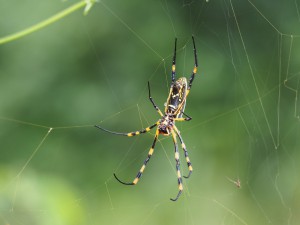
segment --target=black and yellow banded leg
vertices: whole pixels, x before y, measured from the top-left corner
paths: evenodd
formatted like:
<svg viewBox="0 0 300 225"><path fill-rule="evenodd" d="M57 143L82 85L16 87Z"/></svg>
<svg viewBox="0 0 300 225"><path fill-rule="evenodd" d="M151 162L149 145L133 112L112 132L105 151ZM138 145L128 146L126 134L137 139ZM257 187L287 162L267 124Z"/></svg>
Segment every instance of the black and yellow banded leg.
<svg viewBox="0 0 300 225"><path fill-rule="evenodd" d="M177 118L173 119L177 122L188 121L191 120L189 118L185 118L181 117L182 118Z"/></svg>
<svg viewBox="0 0 300 225"><path fill-rule="evenodd" d="M186 176L182 176L185 178L189 178L192 173L193 170L192 165L189 158L188 153L186 149L186 147L184 143L181 135L179 130L178 130L176 126L174 126L174 128L176 132L177 136L178 136L182 146L182 148L184 152L185 157L187 164L189 172L190 173Z"/></svg>
<svg viewBox="0 0 300 225"><path fill-rule="evenodd" d="M95 125L95 127L109 133L117 135L121 135L129 137L136 136L141 134L146 133L148 132L159 124L159 121L154 124L140 131L131 132L127 133L122 133L111 131L99 126L100 125Z"/></svg>
<svg viewBox="0 0 300 225"><path fill-rule="evenodd" d="M172 87L175 81L176 71L176 50L177 42L177 38L175 38L175 43L174 52L172 64L172 70L171 81L171 85Z"/></svg>
<svg viewBox="0 0 300 225"><path fill-rule="evenodd" d="M155 135L153 143L148 153L148 155L139 171L136 176L134 180L132 181L134 182L124 182L119 179L116 175L117 174L114 174L115 178L121 183L125 185L136 185L138 182L143 173L146 166L150 159L153 154L155 145L159 134L159 130L157 128Z"/></svg>
<svg viewBox="0 0 300 225"><path fill-rule="evenodd" d="M189 80L189 83L187 88L186 97L189 93L194 79L196 72L197 74L198 64L197 53L195 43L194 37L192 36L193 45L194 57L195 62L193 72L192 70L192 74Z"/></svg>
<svg viewBox="0 0 300 225"><path fill-rule="evenodd" d="M159 108L155 103L151 95L150 87L150 83L148 80L148 86L149 98L152 104L157 111L160 115L161 116L163 116L163 114Z"/></svg>
<svg viewBox="0 0 300 225"><path fill-rule="evenodd" d="M178 201L177 200L180 196L183 190L182 178L181 175L180 166L179 155L178 148L177 144L176 135L173 129L172 128L171 132L174 144L175 152L176 169L178 182L178 187L179 191L175 199L171 198L170 200L174 201Z"/></svg>
<svg viewBox="0 0 300 225"><path fill-rule="evenodd" d="M184 113L181 113L187 117L184 117L176 118L173 120L181 122L184 121L188 121L192 120L192 117L191 117Z"/></svg>
<svg viewBox="0 0 300 225"><path fill-rule="evenodd" d="M182 114L186 116L185 121L188 121L192 120L192 117L188 116L186 113L182 112Z"/></svg>

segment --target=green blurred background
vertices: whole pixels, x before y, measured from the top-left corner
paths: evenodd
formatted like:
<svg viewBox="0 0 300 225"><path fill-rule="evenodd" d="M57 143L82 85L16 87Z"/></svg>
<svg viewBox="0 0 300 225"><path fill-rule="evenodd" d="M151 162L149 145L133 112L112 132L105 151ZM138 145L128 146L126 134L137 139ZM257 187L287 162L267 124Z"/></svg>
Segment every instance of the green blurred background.
<svg viewBox="0 0 300 225"><path fill-rule="evenodd" d="M239 1L235 0L183 1L106 1L97 2L87 16L83 16L80 10L39 31L15 41L0 46L0 224L44 225L53 224L229 224L298 224L300 219L299 145L299 83L300 19L298 7L300 1ZM93 125L98 124L113 131L126 132L140 130L158 120L159 116L148 101L147 80L151 83L152 97L162 109L167 97L170 80L174 38L178 37L177 77L184 76L189 77L193 67L192 35L194 35L198 52L199 70L188 99L185 112L194 119L189 122L177 124L185 141L195 171L188 180L184 180L184 193L176 203L168 199L177 195L177 186L173 144L170 137L160 136L154 154L137 186L123 186L113 178L113 172L126 181L133 179L146 156L153 139L153 132L133 138L111 135L96 129ZM0 1L0 33L1 37L21 30L45 19L77 2L75 1ZM183 174L187 173L185 160L182 154L181 166ZM235 185L239 181L242 187Z"/></svg>

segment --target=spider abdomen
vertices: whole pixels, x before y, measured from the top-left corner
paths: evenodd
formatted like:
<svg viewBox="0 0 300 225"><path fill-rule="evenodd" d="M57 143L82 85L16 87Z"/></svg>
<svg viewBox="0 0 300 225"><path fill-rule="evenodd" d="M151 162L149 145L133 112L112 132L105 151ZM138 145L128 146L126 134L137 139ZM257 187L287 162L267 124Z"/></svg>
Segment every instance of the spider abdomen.
<svg viewBox="0 0 300 225"><path fill-rule="evenodd" d="M187 85L187 81L185 77L182 77L172 84L171 88L167 102L165 112L168 113L172 114L176 117L179 118L181 117L183 112L184 112L186 100Z"/></svg>

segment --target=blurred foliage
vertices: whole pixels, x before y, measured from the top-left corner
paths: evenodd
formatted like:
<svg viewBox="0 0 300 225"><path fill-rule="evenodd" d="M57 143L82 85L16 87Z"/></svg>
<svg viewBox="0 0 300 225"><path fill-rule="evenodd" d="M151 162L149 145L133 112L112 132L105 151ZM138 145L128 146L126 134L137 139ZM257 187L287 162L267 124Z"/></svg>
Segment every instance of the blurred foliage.
<svg viewBox="0 0 300 225"><path fill-rule="evenodd" d="M15 41L0 46L0 224L160 224L297 224L300 198L299 165L299 103L297 99L299 87L299 58L300 42L298 1L239 1L235 0L183 1L124 1L98 1L86 17L80 10L45 28ZM102 132L93 127L95 123L114 131L125 132L139 130L158 120L159 116L148 100L147 81L151 82L151 92L156 103L163 109L168 93L174 38L178 37L177 77L184 76L189 77L193 67L191 35L195 36L199 62L199 70L187 102L186 113L194 118L189 123L177 123L188 149L195 170L189 180L184 180L184 193L176 203L169 201L177 192L173 144L171 138L161 136L154 153L140 182L134 187L123 186L113 179L113 172L125 180L133 179L146 156L153 139L153 133L132 138L111 135ZM39 22L72 5L77 1L0 1L0 19L1 37L16 32ZM187 174L186 164L182 154L182 173ZM241 181L241 188L236 187L234 181Z"/></svg>

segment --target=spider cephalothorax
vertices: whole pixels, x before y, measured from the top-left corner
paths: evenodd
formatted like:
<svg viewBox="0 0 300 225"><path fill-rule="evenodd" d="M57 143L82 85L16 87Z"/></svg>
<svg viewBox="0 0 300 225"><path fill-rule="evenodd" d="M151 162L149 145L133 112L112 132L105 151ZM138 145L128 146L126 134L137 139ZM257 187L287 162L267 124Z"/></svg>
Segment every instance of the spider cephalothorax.
<svg viewBox="0 0 300 225"><path fill-rule="evenodd" d="M176 48L177 40L175 38L175 46L173 59L172 66L171 83L169 95L167 101L165 105L165 110L163 114L162 112L152 99L150 91L150 85L148 81L149 98L152 104L157 111L161 117L156 123L144 129L144 130L126 133L121 133L110 131L97 125L95 126L100 129L113 134L126 136L130 137L145 133L157 126L154 139L151 147L148 153L148 155L139 171L136 176L132 182L123 182L114 174L115 178L121 183L127 185L133 185L137 184L144 171L144 170L152 155L154 151L155 145L159 134L166 135L172 135L175 151L175 157L177 174L178 186L179 191L175 199L171 198L172 201L176 201L181 194L183 189L182 180L180 169L179 152L178 153L177 137L178 135L184 153L188 168L189 172L188 176L184 176L186 179L190 176L193 170L188 154L187 150L180 133L178 129L175 124L176 121L188 121L192 119L184 113L186 103L186 99L190 91L198 66L197 58L197 54L195 44L194 37L192 37L193 44L194 56L195 61L194 68L188 83L186 78L182 77L175 81Z"/></svg>
<svg viewBox="0 0 300 225"><path fill-rule="evenodd" d="M159 122L158 128L159 132L159 134L165 135L167 136L171 134L171 130L173 129L174 123L174 115L169 113L168 113L162 117Z"/></svg>

